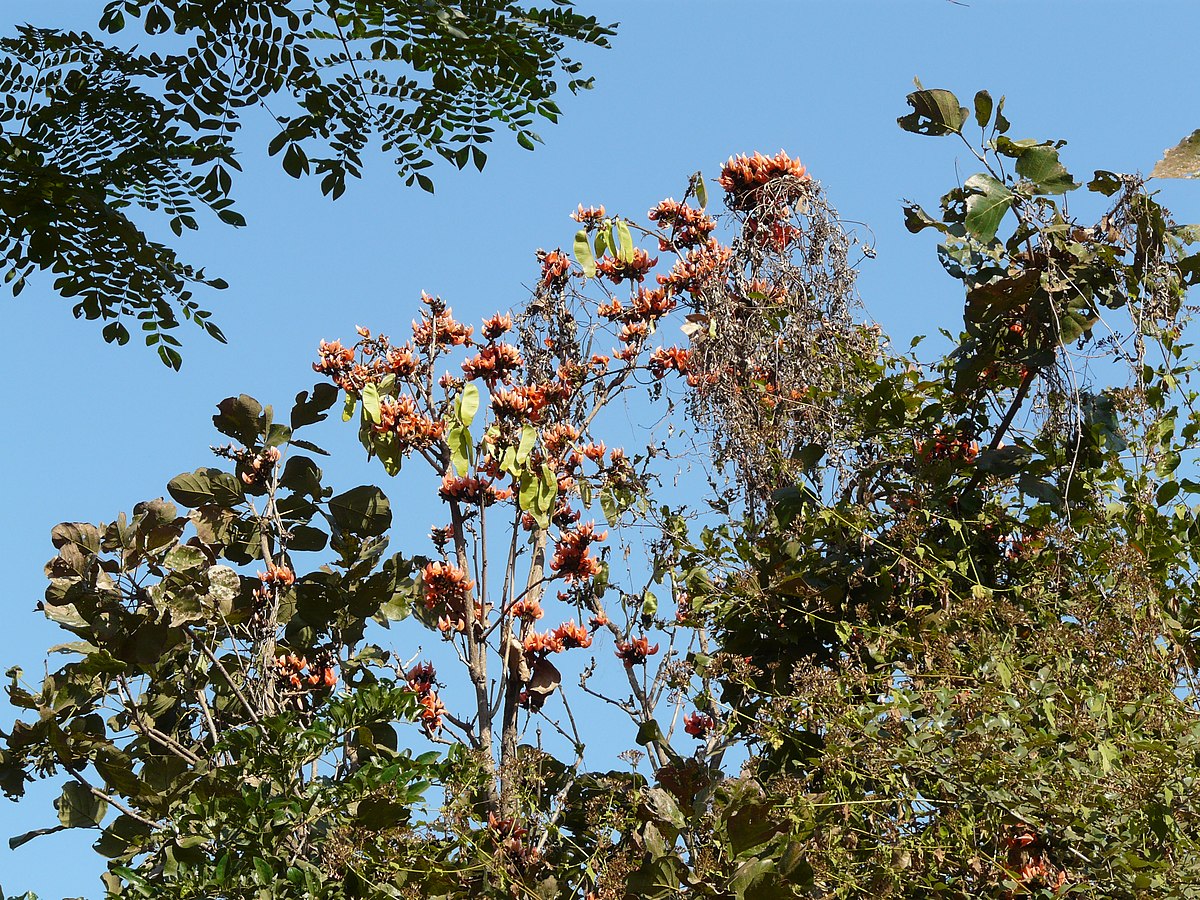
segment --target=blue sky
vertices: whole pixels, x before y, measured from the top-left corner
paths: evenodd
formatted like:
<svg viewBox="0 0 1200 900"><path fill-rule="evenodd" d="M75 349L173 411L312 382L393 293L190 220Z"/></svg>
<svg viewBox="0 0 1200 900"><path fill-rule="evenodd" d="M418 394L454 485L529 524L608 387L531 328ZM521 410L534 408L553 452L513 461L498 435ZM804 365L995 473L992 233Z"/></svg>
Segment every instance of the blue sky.
<svg viewBox="0 0 1200 900"><path fill-rule="evenodd" d="M981 87L1006 96L1012 137L1065 138L1064 162L1077 177L1099 169L1148 172L1163 150L1200 125L1193 62L1200 7L1186 2L1112 2L889 0L873 2L582 1L581 8L622 24L611 51L585 55L598 81L594 91L563 99L564 122L541 129L545 144L532 154L506 142L493 148L484 174L440 169L435 197L404 188L381 160L335 204L320 197L316 182L292 182L266 154L252 126L245 134L239 201L250 226L237 231L210 224L187 243L187 254L230 282L230 290L205 297L230 340L223 346L187 333L183 372L173 374L142 348L105 346L92 323L72 321L68 305L37 280L18 299L0 298L0 320L6 333L3 461L5 502L0 510L0 553L7 563L0 661L40 674L44 648L60 639L32 608L43 591L51 525L62 520L106 521L139 500L159 496L171 476L210 462L212 406L223 397L243 392L282 406L315 380L309 366L319 339L351 335L356 324L398 333L413 319L421 290L442 294L465 319L520 304L537 272L533 250L569 245L575 226L566 216L580 202L639 217L663 196L681 196L688 174L699 169L712 178L730 153L785 149L803 160L846 218L869 224L877 252L859 278L864 305L902 347L912 335L961 324L961 297L937 265L932 237L909 235L902 226L902 199L934 204L942 192L975 170L960 143L905 134L895 124L915 75L928 87L948 87L966 101ZM44 897L99 896L99 862L88 849L92 834L47 837L12 852L0 841L0 883L10 892L36 890ZM341 488L385 478L363 460L351 429L328 424L313 437L336 454L325 470ZM7 0L0 31L20 22L85 24L101 3ZM16 807L0 800L0 838L54 822L44 791ZM1161 189L1180 221L1200 221L1200 184L1173 182ZM422 518L410 536L424 551ZM407 499L400 484L387 484L394 501Z"/></svg>

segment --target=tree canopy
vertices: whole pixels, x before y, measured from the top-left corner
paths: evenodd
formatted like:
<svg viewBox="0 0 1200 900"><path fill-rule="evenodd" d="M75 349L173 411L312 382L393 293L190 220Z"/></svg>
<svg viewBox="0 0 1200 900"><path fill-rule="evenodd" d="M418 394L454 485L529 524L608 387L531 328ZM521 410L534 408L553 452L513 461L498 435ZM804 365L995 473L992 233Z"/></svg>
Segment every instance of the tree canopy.
<svg viewBox="0 0 1200 900"><path fill-rule="evenodd" d="M605 47L613 29L574 11L569 0L556 0L544 7L508 0L465 3L261 0L114 0L96 5L101 36L24 25L0 41L0 264L5 283L18 295L35 272L48 272L58 293L72 302L75 316L102 322L104 340L124 344L139 329L168 366L179 368L181 342L173 329L188 319L219 340L223 335L193 294L199 287L224 288L226 282L184 262L163 234L197 229L209 213L231 227L245 224L234 204L241 127L250 113L270 124L268 150L294 178L317 177L323 193L335 199L359 176L370 151L386 154L405 183L433 191L430 168L439 157L460 168L485 165L486 147L498 130L512 132L521 146L534 149L536 120L557 122L560 87L574 91L591 86L581 64L565 54L572 45ZM141 26L137 44L119 41L126 30Z"/></svg>
<svg viewBox="0 0 1200 900"><path fill-rule="evenodd" d="M836 898L1200 896L1196 581L1199 483L1191 477L1200 422L1188 341L1188 289L1200 278L1199 229L1175 223L1142 177L1098 170L1083 184L1060 161L1061 141L1011 138L1003 101L979 91L970 110L948 91L917 88L899 125L910 133L965 141L982 170L949 189L933 212L907 204L908 229L938 236L937 259L963 289L963 324L944 355L896 348L859 308L854 266L865 251L807 168L785 153L730 157L714 182L698 175L642 217L579 205L570 249L540 250L529 301L470 325L430 294L402 339L363 325L353 340L320 342L313 368L322 376L283 413L244 394L217 405L218 461L172 478L167 492L103 523L58 525L42 612L69 633L68 661L37 685L10 670L9 700L31 714L5 733L0 785L13 798L35 777L61 782L56 821L13 839L18 844L66 828L96 828L109 894L153 897ZM346 488L327 484L318 429L334 410L392 482ZM393 504L416 489L439 499L425 546L392 548ZM667 428L626 430L611 412L627 400L661 412ZM1161 162L1155 177L1187 177L1198 170L1189 138ZM627 770L595 765L591 743L621 742ZM702 498L672 495L672 471L710 485Z"/></svg>

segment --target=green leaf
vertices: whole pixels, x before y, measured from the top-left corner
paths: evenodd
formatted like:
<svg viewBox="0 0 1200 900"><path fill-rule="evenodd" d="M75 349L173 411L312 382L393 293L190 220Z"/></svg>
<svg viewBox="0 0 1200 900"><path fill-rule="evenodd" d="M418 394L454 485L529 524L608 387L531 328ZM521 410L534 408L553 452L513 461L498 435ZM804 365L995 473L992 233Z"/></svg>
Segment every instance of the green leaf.
<svg viewBox="0 0 1200 900"><path fill-rule="evenodd" d="M168 482L167 489L172 498L185 507L194 508L209 504L215 504L223 508L231 508L245 502L241 483L234 475L214 468L204 468L176 476Z"/></svg>
<svg viewBox="0 0 1200 900"><path fill-rule="evenodd" d="M948 233L948 227L943 223L933 218L917 204L908 204L904 206L905 226L908 231L915 234L927 228L933 228L942 233Z"/></svg>
<svg viewBox="0 0 1200 900"><path fill-rule="evenodd" d="M516 461L518 465L524 466L533 450L535 446L538 435L537 429L529 423L523 424L519 441L516 452Z"/></svg>
<svg viewBox="0 0 1200 900"><path fill-rule="evenodd" d="M980 90L974 97L975 120L980 128L986 128L991 116L993 109L993 100L990 94L987 90Z"/></svg>
<svg viewBox="0 0 1200 900"><path fill-rule="evenodd" d="M1001 221L1013 202L1013 195L1004 184L991 176L981 173L970 176L965 183L965 188L972 192L968 195L966 203L967 209L964 225L971 234L982 242L988 243L994 240Z"/></svg>
<svg viewBox="0 0 1200 900"><path fill-rule="evenodd" d="M1080 187L1059 160L1058 149L1051 144L1027 139L1014 141L1002 136L996 143L997 152L1016 159L1016 170L1018 175L1032 183L1040 194L1062 194Z"/></svg>
<svg viewBox="0 0 1200 900"><path fill-rule="evenodd" d="M365 421L373 425L380 423L381 417L380 398L377 385L373 382L367 382L361 389L362 411Z"/></svg>
<svg viewBox="0 0 1200 900"><path fill-rule="evenodd" d="M707 190L702 174L698 172L694 177L694 183L696 198L701 209L706 209L708 201Z"/></svg>
<svg viewBox="0 0 1200 900"><path fill-rule="evenodd" d="M1200 128L1186 137L1175 146L1164 151L1164 156L1154 167L1150 174L1150 178L1194 178L1200 176Z"/></svg>
<svg viewBox="0 0 1200 900"><path fill-rule="evenodd" d="M334 385L325 382L314 385L310 400L308 391L302 391L296 395L295 402L290 415L290 424L293 430L325 420L327 411L335 404L339 395L339 391Z"/></svg>
<svg viewBox="0 0 1200 900"><path fill-rule="evenodd" d="M948 90L935 89L931 90L920 90L909 94L906 99L914 111L897 119L900 128L913 133L934 136L940 136L959 133L968 116L968 110L959 104L957 97Z"/></svg>
<svg viewBox="0 0 1200 900"><path fill-rule="evenodd" d="M593 255L586 230L582 229L577 232L574 241L574 256L581 267L586 278L594 278L596 271L595 257Z"/></svg>
<svg viewBox="0 0 1200 900"><path fill-rule="evenodd" d="M464 426L470 427L480 406L480 393L476 384L468 382L465 386L460 398L459 409L459 417Z"/></svg>
<svg viewBox="0 0 1200 900"><path fill-rule="evenodd" d="M1087 186L1089 190L1103 194L1105 196L1111 196L1121 189L1123 183L1121 177L1115 173L1104 170L1095 170L1093 180L1089 182Z"/></svg>
<svg viewBox="0 0 1200 900"><path fill-rule="evenodd" d="M465 477L468 473L473 459L474 445L470 430L464 425L455 425L447 431L446 440L450 451L452 464L459 477Z"/></svg>
<svg viewBox="0 0 1200 900"><path fill-rule="evenodd" d="M632 235L628 226L624 221L618 220L615 224L615 228L618 240L618 244L616 254L619 260L626 263L632 262L635 257L635 249Z"/></svg>
<svg viewBox="0 0 1200 900"><path fill-rule="evenodd" d="M658 609L658 601L656 595L648 589L643 594L641 611L643 616L654 616Z"/></svg>
<svg viewBox="0 0 1200 900"><path fill-rule="evenodd" d="M302 456L289 456L279 480L281 486L297 494L310 496L315 500L320 500L324 489L321 482L322 471L310 458Z"/></svg>
<svg viewBox="0 0 1200 900"><path fill-rule="evenodd" d="M329 511L334 522L340 529L362 537L369 537L381 535L391 526L392 516L388 499L377 486L364 485L335 496L328 501Z"/></svg>
<svg viewBox="0 0 1200 900"><path fill-rule="evenodd" d="M218 431L239 441L247 447L253 446L266 432L267 418L261 405L253 397L243 394L235 398L231 397L223 400L218 404L219 413L213 417L213 422Z"/></svg>
<svg viewBox="0 0 1200 900"><path fill-rule="evenodd" d="M62 793L56 803L59 821L65 828L87 828L98 827L108 808L108 802L94 795L89 788L79 782L69 781L64 784Z"/></svg>

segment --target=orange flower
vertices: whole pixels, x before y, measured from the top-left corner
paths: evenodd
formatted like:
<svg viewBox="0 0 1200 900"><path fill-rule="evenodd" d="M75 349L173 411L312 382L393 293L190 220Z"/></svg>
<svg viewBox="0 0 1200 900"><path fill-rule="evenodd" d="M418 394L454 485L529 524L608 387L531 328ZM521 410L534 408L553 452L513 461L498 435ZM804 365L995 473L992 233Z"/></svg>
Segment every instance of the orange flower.
<svg viewBox="0 0 1200 900"><path fill-rule="evenodd" d="M505 381L524 364L518 348L509 344L497 344L482 348L478 355L462 363L463 370L468 380L483 379L490 386L499 381Z"/></svg>
<svg viewBox="0 0 1200 900"><path fill-rule="evenodd" d="M690 351L676 346L656 348L649 356L648 366L652 374L657 378L663 378L670 371L675 371L682 374L686 374L688 370L688 364L690 357Z"/></svg>
<svg viewBox="0 0 1200 900"><path fill-rule="evenodd" d="M542 633L530 632L523 641L524 652L528 655L542 655L560 652L564 649L564 645L554 632Z"/></svg>
<svg viewBox="0 0 1200 900"><path fill-rule="evenodd" d="M665 252L676 248L695 246L705 242L716 226L716 221L700 210L669 198L662 201L648 212L648 218L672 229L668 240L660 239L660 249Z"/></svg>
<svg viewBox="0 0 1200 900"><path fill-rule="evenodd" d="M577 429L569 423L557 423L546 428L542 433L542 443L547 453L552 456L558 456L578 438L579 434Z"/></svg>
<svg viewBox="0 0 1200 900"><path fill-rule="evenodd" d="M542 266L542 276L541 283L544 288L551 288L561 286L566 282L570 268L570 259L559 250L547 252L539 250L537 256Z"/></svg>
<svg viewBox="0 0 1200 900"><path fill-rule="evenodd" d="M576 580L587 580L600 572L600 562L589 555L589 545L594 542L604 541L607 537L607 532L595 533L594 523L588 523L576 529L563 532L556 544L555 552L551 564L551 569L570 582Z"/></svg>
<svg viewBox="0 0 1200 900"><path fill-rule="evenodd" d="M496 313L484 322L481 329L483 337L489 341L493 341L503 334L509 331L513 326L513 320L512 315Z"/></svg>
<svg viewBox="0 0 1200 900"><path fill-rule="evenodd" d="M260 572L258 576L263 584L278 584L284 586L291 586L295 581L295 576L292 570L286 566L277 566L269 563L266 572Z"/></svg>
<svg viewBox="0 0 1200 900"><path fill-rule="evenodd" d="M584 208L580 203L576 212L572 213L570 217L575 221L585 226L586 229L590 231L602 224L606 215L605 206Z"/></svg>
<svg viewBox="0 0 1200 900"><path fill-rule="evenodd" d="M425 601L427 609L433 610L440 601L452 609L462 609L474 585L463 570L448 562L432 561L425 566L422 573L422 580L425 590Z"/></svg>
<svg viewBox="0 0 1200 900"><path fill-rule="evenodd" d="M607 278L615 284L619 284L625 280L642 282L646 275L657 263L659 259L649 257L646 251L640 248L635 248L633 259L627 262L616 257L606 256L596 262L596 269L599 274Z"/></svg>
<svg viewBox="0 0 1200 900"><path fill-rule="evenodd" d="M798 185L812 180L804 166L781 150L775 157L767 157L757 152L751 157L740 155L730 158L723 167L718 182L730 196L731 204L734 208L747 209L757 204L757 191L770 181L787 178L796 179Z"/></svg>
<svg viewBox="0 0 1200 900"><path fill-rule="evenodd" d="M512 489L498 489L491 483L475 477L458 477L447 474L443 479L438 496L446 502L455 501L476 505L489 506L512 497Z"/></svg>
<svg viewBox="0 0 1200 900"><path fill-rule="evenodd" d="M655 655L659 650L659 644L650 646L646 635L627 642L617 642L616 656L628 666L643 664L649 656Z"/></svg>
<svg viewBox="0 0 1200 900"><path fill-rule="evenodd" d="M583 648L591 647L592 637L588 630L575 622L565 622L551 633L558 641L564 649Z"/></svg>
<svg viewBox="0 0 1200 900"><path fill-rule="evenodd" d="M544 614L543 610L540 604L537 600L529 598L523 598L512 604L510 611L512 615L525 621L532 622L541 619Z"/></svg>
<svg viewBox="0 0 1200 900"><path fill-rule="evenodd" d="M672 292L696 293L715 281L724 273L724 269L732 255L731 248L724 246L713 237L706 244L690 250L685 258L676 262L668 274L656 277L659 283Z"/></svg>
<svg viewBox="0 0 1200 900"><path fill-rule="evenodd" d="M430 298L423 293L422 300L431 306L432 311L423 313L420 321L412 324L415 343L420 347L447 346L458 346L470 344L474 327L455 321L450 308L441 308L440 298Z"/></svg>

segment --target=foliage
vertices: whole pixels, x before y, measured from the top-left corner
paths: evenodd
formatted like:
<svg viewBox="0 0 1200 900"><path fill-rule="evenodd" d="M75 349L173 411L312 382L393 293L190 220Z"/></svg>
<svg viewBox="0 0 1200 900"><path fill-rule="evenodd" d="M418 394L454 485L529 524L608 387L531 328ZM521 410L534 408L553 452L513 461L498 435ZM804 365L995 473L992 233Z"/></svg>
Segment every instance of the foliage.
<svg viewBox="0 0 1200 900"><path fill-rule="evenodd" d="M1185 340L1197 228L1176 225L1139 177L1097 171L1086 191L1102 209L1090 225L1068 214L1063 196L1081 188L1060 159L1061 142L1009 139L1003 99L975 96L976 144L964 137L973 113L949 91L917 89L900 126L919 135L962 137L984 170L943 196L937 217L910 203L908 228L939 234L938 259L965 290L964 329L941 360L898 351L857 315L852 235L809 173L787 154L730 158L719 176L726 212L710 211L703 178L639 220L580 205L572 251L538 251L540 273L528 303L471 327L431 295L403 341L360 327L356 342L322 341L314 368L329 380L298 396L286 424L249 396L222 400L213 424L235 443L214 449L225 465L179 475L161 498L105 525L58 525L43 611L76 639L55 649L79 656L33 688L12 671L11 700L37 717L14 725L0 754L0 785L15 798L33 776L63 779L58 822L14 841L69 827L98 828L111 893L169 896L724 898L860 897L1197 896L1199 881L1196 510L1182 501L1200 488L1189 476L1200 421ZM326 487L309 429L338 407L398 489ZM442 504L427 554L388 553L395 498L423 487ZM645 422L665 404L664 427L636 433L646 446L628 454L618 412L629 401ZM707 476L711 490L699 509L672 501L671 472ZM597 766L589 743L621 733L629 771ZM664 343L670 325L682 327L687 347Z"/></svg>
<svg viewBox="0 0 1200 900"><path fill-rule="evenodd" d="M132 50L82 33L25 26L0 42L0 242L4 279L18 295L35 270L53 272L55 290L74 301L74 316L104 321L104 340L125 344L134 320L168 366L180 367L179 340L171 333L181 318L193 321L219 340L222 334L191 296L195 285L223 288L224 282L182 262L173 248L149 237L141 222L158 214L177 236L200 225L196 215L207 209L228 225L244 225L231 197L238 165L235 136L249 112L260 107L274 122L268 150L291 176L319 175L322 193L337 198L362 171L365 153L376 140L408 184L434 190L427 170L438 156L463 169L469 162L482 169L497 125L514 133L520 145L533 149L535 118L558 121L558 79L565 76L571 91L590 86L578 63L563 55L569 42L605 47L612 31L560 1L544 8L510 0L465 4L336 0L307 4L282 0L230 3L213 0L108 0L98 18L101 30L115 36L139 19L146 38Z"/></svg>
<svg viewBox="0 0 1200 900"><path fill-rule="evenodd" d="M974 149L985 170L943 196L938 218L911 204L905 212L911 231L936 230L939 260L966 289L965 330L949 357L927 366L905 353L862 359L861 389L832 398L852 427L802 450L804 478L776 493L772 516L755 531L712 540L739 574L719 585L702 608L715 624L731 728L755 748L755 771L790 822L822 896L970 897L1069 894L1094 897L1195 896L1199 811L1193 799L1196 776L1195 510L1181 501L1197 487L1185 474L1200 424L1183 337L1186 292L1200 256L1186 254L1196 232L1175 225L1138 178L1098 171L1087 187L1108 205L1093 225L1069 217L1058 196L1079 187L1058 158L1061 143L1009 139L1002 105L981 92L974 105L982 139ZM963 135L968 112L950 92L917 90L901 127L924 135ZM825 462L825 444L841 442L840 467Z"/></svg>

